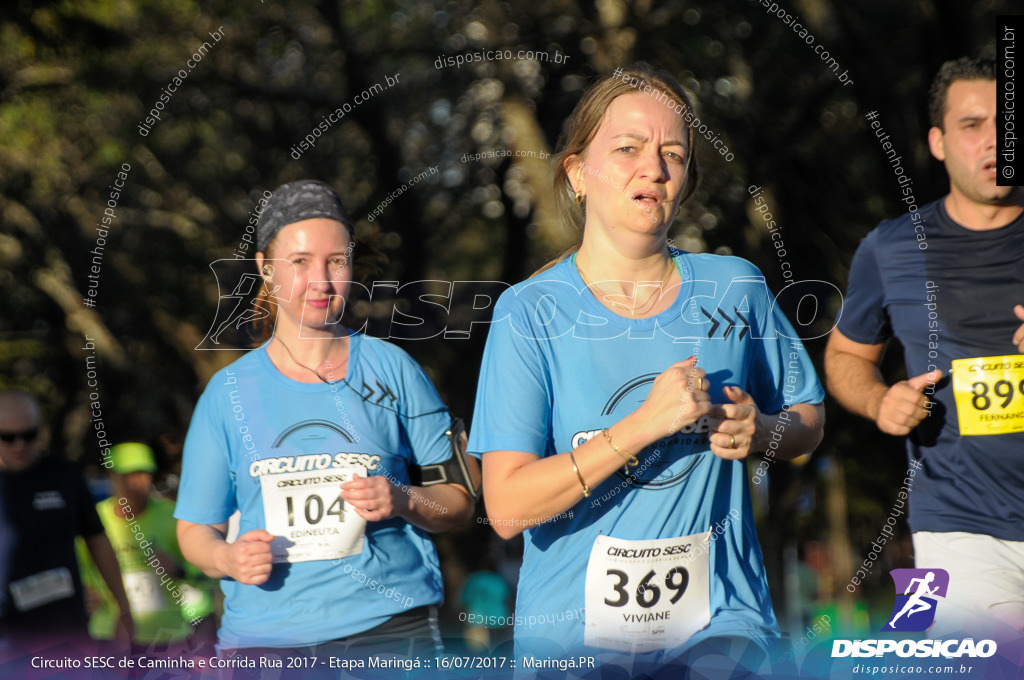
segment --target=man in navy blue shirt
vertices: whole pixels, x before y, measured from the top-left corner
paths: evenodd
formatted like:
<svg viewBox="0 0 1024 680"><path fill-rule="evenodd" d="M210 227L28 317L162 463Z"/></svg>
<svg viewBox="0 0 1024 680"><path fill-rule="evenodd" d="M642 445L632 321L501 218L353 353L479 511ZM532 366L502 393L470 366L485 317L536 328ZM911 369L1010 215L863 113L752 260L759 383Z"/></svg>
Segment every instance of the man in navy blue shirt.
<svg viewBox="0 0 1024 680"><path fill-rule="evenodd" d="M1024 628L1024 325L1024 273L1024 201L1018 188L996 185L996 86L993 60L963 58L944 64L931 87L929 145L933 156L945 164L951 187L946 197L882 223L863 240L853 260L841 318L826 349L825 366L829 391L849 410L874 421L882 432L907 438L910 483L908 520L913 536L917 568L945 568L950 574L947 598L936 607L934 637L962 632L1019 637ZM888 385L877 369L890 338L901 342L909 379ZM900 491L899 506L909 495Z"/></svg>

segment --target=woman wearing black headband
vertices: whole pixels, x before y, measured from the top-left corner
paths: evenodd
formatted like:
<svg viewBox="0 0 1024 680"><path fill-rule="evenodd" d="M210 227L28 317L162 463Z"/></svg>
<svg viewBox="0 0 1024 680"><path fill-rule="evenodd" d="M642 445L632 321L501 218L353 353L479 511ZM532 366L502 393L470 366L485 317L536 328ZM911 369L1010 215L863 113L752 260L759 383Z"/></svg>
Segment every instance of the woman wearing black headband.
<svg viewBox="0 0 1024 680"><path fill-rule="evenodd" d="M318 646L304 654L358 659L383 654L426 657L440 650L435 611L442 598L442 581L436 552L426 532L446 530L468 521L473 511L473 498L461 484L410 485L410 468L440 464L453 457L451 416L424 372L405 352L386 342L350 331L339 323L351 280L352 222L332 187L307 179L276 188L259 221L257 262L264 285L258 312L271 339L212 377L196 408L185 445L183 475L176 513L183 554L210 575L221 578L226 600L219 644L222 658L252 658L273 649ZM239 536L232 544L225 541L226 521L236 509L241 512ZM468 461L471 476L479 478L476 461Z"/></svg>

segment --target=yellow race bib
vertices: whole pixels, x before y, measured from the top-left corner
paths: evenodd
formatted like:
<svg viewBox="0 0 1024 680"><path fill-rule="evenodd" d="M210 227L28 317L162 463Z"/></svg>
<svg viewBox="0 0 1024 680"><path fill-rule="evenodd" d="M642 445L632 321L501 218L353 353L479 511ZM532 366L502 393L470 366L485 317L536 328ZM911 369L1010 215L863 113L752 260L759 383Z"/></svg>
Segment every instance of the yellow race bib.
<svg viewBox="0 0 1024 680"><path fill-rule="evenodd" d="M952 383L959 421L961 435L986 435L1011 433L1024 431L1024 355L998 356L960 359L952 361Z"/></svg>

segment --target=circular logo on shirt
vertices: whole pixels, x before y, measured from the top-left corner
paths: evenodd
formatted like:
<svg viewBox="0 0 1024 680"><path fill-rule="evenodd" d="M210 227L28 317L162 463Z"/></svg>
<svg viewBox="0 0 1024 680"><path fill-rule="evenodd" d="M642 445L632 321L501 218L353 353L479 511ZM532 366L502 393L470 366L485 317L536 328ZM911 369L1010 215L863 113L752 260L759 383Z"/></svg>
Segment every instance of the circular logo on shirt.
<svg viewBox="0 0 1024 680"><path fill-rule="evenodd" d="M253 477L294 472L305 472L356 465L364 466L369 470L376 470L382 458L378 454L352 453L350 445L358 441L344 428L332 422L320 420L307 420L293 425L280 434L270 449L285 449L285 453L253 460L249 467L249 474Z"/></svg>
<svg viewBox="0 0 1024 680"><path fill-rule="evenodd" d="M305 453L316 453L337 450L339 445L355 443L355 440L346 429L335 423L322 420L310 420L296 423L279 435L271 448L278 448L285 444Z"/></svg>

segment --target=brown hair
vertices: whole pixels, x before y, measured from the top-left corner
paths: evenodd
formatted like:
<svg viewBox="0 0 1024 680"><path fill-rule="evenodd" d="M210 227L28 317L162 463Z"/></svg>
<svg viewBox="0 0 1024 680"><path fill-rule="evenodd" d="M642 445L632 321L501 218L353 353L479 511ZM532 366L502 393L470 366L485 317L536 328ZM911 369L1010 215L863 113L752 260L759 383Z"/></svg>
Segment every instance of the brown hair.
<svg viewBox="0 0 1024 680"><path fill-rule="evenodd" d="M687 130L687 155L685 169L685 182L680 203L684 201L695 191L699 181L699 172L695 154L695 136L693 123L696 113L691 95L666 71L654 69L646 63L639 62L627 69L619 69L613 74L603 76L589 87L571 114L560 144L561 151L555 156L554 185L556 206L562 220L576 235L574 245L535 272L534 276L548 269L578 250L582 242L585 211L574 199L574 192L565 167L565 162L569 157L582 154L593 139L604 118L607 109L613 100L622 95L639 92L652 94L666 103L673 102L675 111L682 116Z"/></svg>
<svg viewBox="0 0 1024 680"><path fill-rule="evenodd" d="M260 290L257 297L253 302L253 312L257 315L251 325L253 338L252 347L257 348L264 344L272 337L277 319L277 305L270 300L267 283L263 277L263 271L258 272L261 281ZM276 242L276 233L273 239L268 243L263 252L265 259L272 259L270 252Z"/></svg>
<svg viewBox="0 0 1024 680"><path fill-rule="evenodd" d="M943 130L944 117L948 109L948 90L953 83L960 80L995 80L995 59L962 57L958 59L945 62L941 67L930 87L928 111L931 126Z"/></svg>

